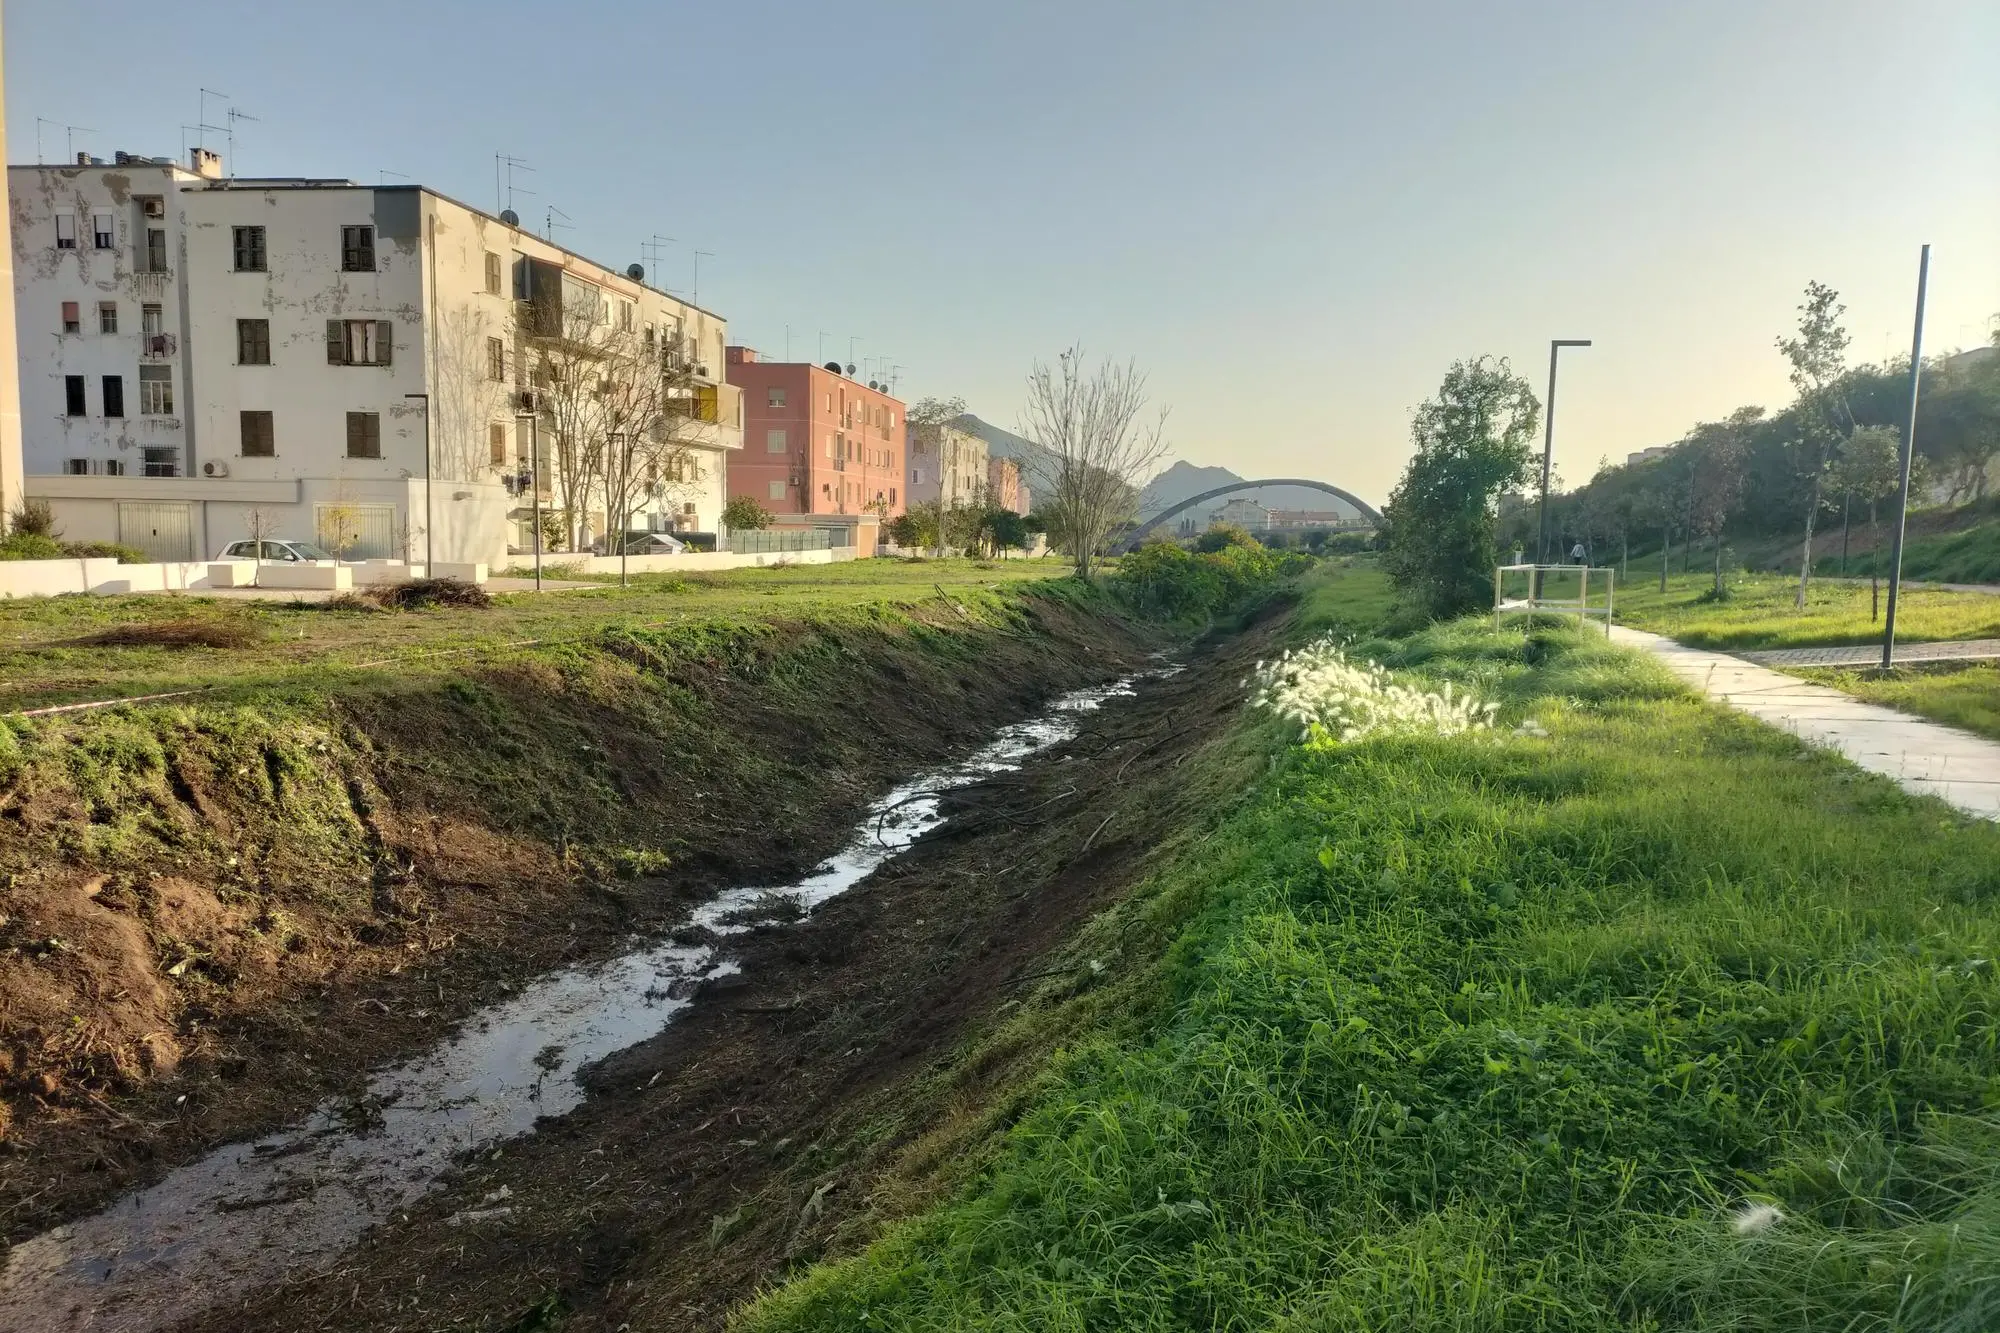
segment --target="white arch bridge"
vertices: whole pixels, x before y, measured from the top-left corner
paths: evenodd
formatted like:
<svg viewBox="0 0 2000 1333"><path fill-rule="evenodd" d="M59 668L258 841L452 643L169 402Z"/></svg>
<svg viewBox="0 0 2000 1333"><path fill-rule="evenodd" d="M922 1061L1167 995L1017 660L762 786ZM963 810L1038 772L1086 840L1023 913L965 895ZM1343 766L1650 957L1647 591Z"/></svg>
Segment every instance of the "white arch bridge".
<svg viewBox="0 0 2000 1333"><path fill-rule="evenodd" d="M1382 517L1374 508L1344 489L1317 480L1294 478L1277 478L1242 481L1201 493L1180 502L1152 518L1128 534L1115 548L1121 552L1136 547L1155 529L1184 512L1206 502L1241 491L1271 486L1292 486L1317 490L1331 495L1347 503L1371 522L1380 523Z"/></svg>

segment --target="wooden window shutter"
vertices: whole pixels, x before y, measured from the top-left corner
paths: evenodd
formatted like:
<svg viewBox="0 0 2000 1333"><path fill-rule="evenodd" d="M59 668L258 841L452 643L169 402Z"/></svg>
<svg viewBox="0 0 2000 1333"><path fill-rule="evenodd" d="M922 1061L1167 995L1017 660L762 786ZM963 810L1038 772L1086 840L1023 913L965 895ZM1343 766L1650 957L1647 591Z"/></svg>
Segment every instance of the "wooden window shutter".
<svg viewBox="0 0 2000 1333"><path fill-rule="evenodd" d="M333 319L325 320L325 329L327 362L334 365L345 364L343 329L342 321Z"/></svg>
<svg viewBox="0 0 2000 1333"><path fill-rule="evenodd" d="M348 457L359 457L365 438L364 418L362 413L350 412L346 415L347 435L347 447L346 452Z"/></svg>
<svg viewBox="0 0 2000 1333"><path fill-rule="evenodd" d="M392 363L392 322L387 320L376 321L377 363L386 366Z"/></svg>

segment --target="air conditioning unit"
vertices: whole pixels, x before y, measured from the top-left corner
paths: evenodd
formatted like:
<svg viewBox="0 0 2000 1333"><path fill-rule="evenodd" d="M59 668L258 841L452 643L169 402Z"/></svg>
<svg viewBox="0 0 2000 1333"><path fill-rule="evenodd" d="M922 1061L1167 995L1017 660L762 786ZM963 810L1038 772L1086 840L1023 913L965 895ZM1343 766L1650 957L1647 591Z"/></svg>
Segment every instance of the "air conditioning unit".
<svg viewBox="0 0 2000 1333"><path fill-rule="evenodd" d="M516 395L518 409L523 412L532 413L539 411L541 406L540 396L535 389L522 389Z"/></svg>
<svg viewBox="0 0 2000 1333"><path fill-rule="evenodd" d="M159 196L148 196L143 199L142 204L144 216L151 218L163 218L165 214L165 207L164 198Z"/></svg>
<svg viewBox="0 0 2000 1333"><path fill-rule="evenodd" d="M207 461L202 464L202 472L205 477L216 478L223 478L228 476L229 470L227 464L221 461Z"/></svg>

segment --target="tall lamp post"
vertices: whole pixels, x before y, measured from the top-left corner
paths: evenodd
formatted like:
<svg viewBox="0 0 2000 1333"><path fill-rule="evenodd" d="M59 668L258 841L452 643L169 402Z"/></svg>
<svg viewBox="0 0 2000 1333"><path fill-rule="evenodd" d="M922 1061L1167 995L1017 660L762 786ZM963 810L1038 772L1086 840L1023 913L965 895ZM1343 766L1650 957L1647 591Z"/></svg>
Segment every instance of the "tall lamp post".
<svg viewBox="0 0 2000 1333"><path fill-rule="evenodd" d="M1903 435L1897 513L1894 533L1881 666L1885 671L1892 666L1908 502L1919 398L1923 329L1930 245L1925 243L1921 249L1911 361L1906 427Z"/></svg>
<svg viewBox="0 0 2000 1333"><path fill-rule="evenodd" d="M424 406L424 422L425 522L426 577L434 577L434 553L432 537L433 524L432 483L432 451L430 397L429 393L405 393L405 399L422 399Z"/></svg>
<svg viewBox="0 0 2000 1333"><path fill-rule="evenodd" d="M521 422L527 423L531 441L530 458L530 478L532 513L534 579L536 591L542 591L542 528L539 501L539 438L538 417L533 414L521 414L516 417L518 431Z"/></svg>
<svg viewBox="0 0 2000 1333"><path fill-rule="evenodd" d="M1552 449L1557 367L1559 350L1565 347L1587 347L1592 345L1591 340L1581 339L1552 339L1550 345L1549 376L1545 415L1545 445L1541 473L1538 544L1536 561L1538 565L1547 563L1549 536L1548 505L1552 471Z"/></svg>

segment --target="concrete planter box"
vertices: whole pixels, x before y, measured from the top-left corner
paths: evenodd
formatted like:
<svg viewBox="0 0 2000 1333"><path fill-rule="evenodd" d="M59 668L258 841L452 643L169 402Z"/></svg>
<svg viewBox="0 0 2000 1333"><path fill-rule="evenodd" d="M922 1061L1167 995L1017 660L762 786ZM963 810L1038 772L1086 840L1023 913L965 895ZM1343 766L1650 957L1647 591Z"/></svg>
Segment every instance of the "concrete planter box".
<svg viewBox="0 0 2000 1333"><path fill-rule="evenodd" d="M350 590L354 583L352 567L320 562L286 564L265 564L259 572L258 585L265 588L338 591Z"/></svg>
<svg viewBox="0 0 2000 1333"><path fill-rule="evenodd" d="M213 588L237 588L253 586L259 569L253 561L228 561L208 564L205 580L206 586Z"/></svg>
<svg viewBox="0 0 2000 1333"><path fill-rule="evenodd" d="M432 568L432 577L456 579L475 584L483 584L488 581L489 573L488 566L482 562L450 562L438 561Z"/></svg>

